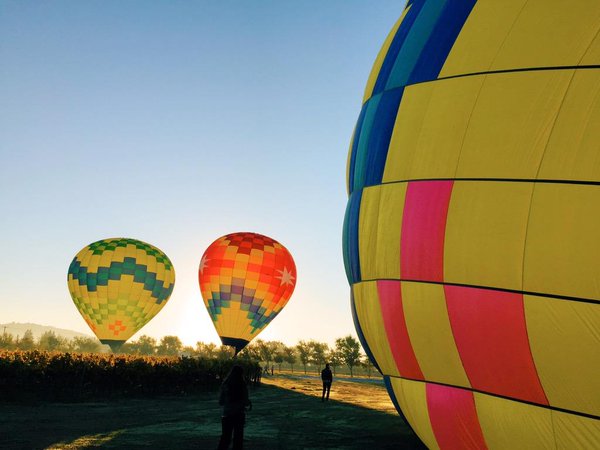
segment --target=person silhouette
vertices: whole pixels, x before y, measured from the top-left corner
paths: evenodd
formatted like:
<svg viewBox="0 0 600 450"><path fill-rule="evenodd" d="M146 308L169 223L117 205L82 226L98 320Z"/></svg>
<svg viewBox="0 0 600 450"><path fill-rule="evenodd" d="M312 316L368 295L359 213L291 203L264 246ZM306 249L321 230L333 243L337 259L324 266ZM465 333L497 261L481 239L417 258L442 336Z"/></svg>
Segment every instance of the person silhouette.
<svg viewBox="0 0 600 450"><path fill-rule="evenodd" d="M324 368L321 372L321 377L323 384L322 398L322 402L329 399L330 389L332 384L333 378L332 372L328 363L327 363Z"/></svg>
<svg viewBox="0 0 600 450"><path fill-rule="evenodd" d="M234 365L222 384L220 391L219 404L222 408L222 433L218 447L218 450L224 450L228 449L233 433L233 450L243 449L243 439L246 408L252 410L252 404L249 398L248 391L243 374L244 372L242 367L238 365Z"/></svg>

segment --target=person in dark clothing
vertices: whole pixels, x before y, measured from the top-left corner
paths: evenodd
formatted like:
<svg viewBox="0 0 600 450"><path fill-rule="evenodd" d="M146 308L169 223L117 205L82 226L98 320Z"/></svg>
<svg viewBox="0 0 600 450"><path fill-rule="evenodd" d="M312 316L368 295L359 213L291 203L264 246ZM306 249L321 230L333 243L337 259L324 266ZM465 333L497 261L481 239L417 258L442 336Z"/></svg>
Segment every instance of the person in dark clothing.
<svg viewBox="0 0 600 450"><path fill-rule="evenodd" d="M243 435L245 420L245 409L252 410L252 404L249 399L248 390L243 375L243 369L240 365L235 365L225 379L221 387L219 399L219 403L222 408L222 433L219 444L218 450L224 450L228 449L233 433L233 450L243 449Z"/></svg>
<svg viewBox="0 0 600 450"><path fill-rule="evenodd" d="M323 384L322 401L329 400L330 389L332 384L333 378L332 372L330 368L329 364L326 364L324 369L321 372L321 377Z"/></svg>

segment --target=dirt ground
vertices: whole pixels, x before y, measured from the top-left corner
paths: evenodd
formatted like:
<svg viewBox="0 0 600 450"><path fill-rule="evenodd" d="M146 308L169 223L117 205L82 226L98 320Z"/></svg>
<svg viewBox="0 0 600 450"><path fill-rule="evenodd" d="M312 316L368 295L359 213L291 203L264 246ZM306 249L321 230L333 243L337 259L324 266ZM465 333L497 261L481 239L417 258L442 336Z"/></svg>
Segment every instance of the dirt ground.
<svg viewBox="0 0 600 450"><path fill-rule="evenodd" d="M0 449L84 449L91 448L124 449L155 448L160 449L216 449L220 434L220 415L215 392L200 395L87 403L0 404ZM245 449L275 449L425 449L397 414L383 386L377 383L334 381L329 402L321 403L321 388L319 379L276 375L263 378L262 386L251 389L250 394L254 407L247 417L245 433Z"/></svg>

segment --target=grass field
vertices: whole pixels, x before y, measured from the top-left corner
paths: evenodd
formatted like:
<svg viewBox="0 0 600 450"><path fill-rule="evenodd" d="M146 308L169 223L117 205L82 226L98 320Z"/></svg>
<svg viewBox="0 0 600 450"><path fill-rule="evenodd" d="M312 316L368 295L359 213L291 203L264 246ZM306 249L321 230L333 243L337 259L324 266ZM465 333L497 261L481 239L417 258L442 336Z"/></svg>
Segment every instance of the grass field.
<svg viewBox="0 0 600 450"><path fill-rule="evenodd" d="M0 404L0 449L79 449L92 448L125 449L149 448L182 450L187 449L215 449L220 435L220 415L215 392L192 396L85 403ZM377 383L340 381L333 384L330 401L324 404L320 400L320 382L317 378L277 376L263 378L263 385L249 392L255 408L248 414L245 435L245 448L266 450L271 449L425 449L398 416L383 386Z"/></svg>

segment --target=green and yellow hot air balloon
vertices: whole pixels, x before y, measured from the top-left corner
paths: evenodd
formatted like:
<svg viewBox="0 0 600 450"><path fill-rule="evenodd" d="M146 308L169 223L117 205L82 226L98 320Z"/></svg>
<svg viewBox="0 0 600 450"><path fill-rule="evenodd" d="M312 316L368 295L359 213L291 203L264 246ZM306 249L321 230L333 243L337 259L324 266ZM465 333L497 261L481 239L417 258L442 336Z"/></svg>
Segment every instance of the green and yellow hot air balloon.
<svg viewBox="0 0 600 450"><path fill-rule="evenodd" d="M83 248L75 257L69 266L68 275L68 287L74 303L87 323L102 343L110 346L113 351L118 350L123 343L138 331L163 308L172 293L175 280L174 267L166 254L156 247L138 240L126 238L111 238L95 242Z"/></svg>

